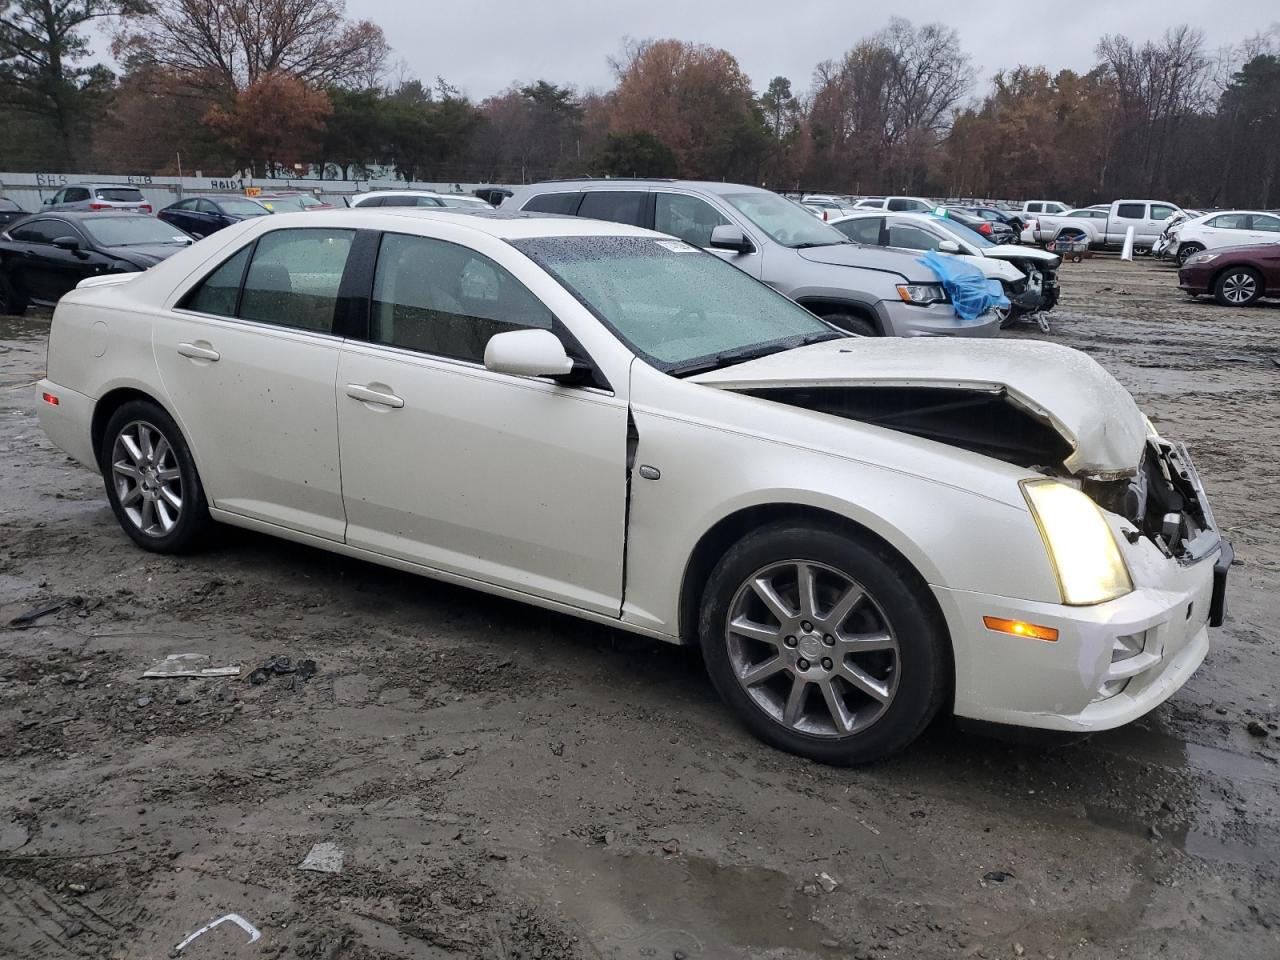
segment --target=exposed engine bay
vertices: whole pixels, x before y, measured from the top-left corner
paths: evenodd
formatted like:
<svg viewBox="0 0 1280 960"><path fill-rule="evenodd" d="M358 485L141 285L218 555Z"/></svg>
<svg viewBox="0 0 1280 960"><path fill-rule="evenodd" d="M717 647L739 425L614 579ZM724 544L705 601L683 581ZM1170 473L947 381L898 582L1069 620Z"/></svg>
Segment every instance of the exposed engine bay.
<svg viewBox="0 0 1280 960"><path fill-rule="evenodd" d="M1149 435L1137 468L1127 477L1075 477L1065 468L1064 462L1073 452L1073 446L1055 425L1020 403L1004 388L931 387L881 384L746 389L741 392L764 399L890 429L953 446L1078 484L1097 504L1134 524L1129 538L1148 537L1165 555L1191 562L1215 549L1219 540L1199 479L1183 446Z"/></svg>

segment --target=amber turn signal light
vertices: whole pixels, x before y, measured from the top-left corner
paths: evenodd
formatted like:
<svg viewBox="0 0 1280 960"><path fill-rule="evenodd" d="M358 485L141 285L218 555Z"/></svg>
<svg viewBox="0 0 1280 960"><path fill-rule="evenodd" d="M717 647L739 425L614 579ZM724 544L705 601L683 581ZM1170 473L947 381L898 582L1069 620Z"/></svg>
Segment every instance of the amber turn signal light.
<svg viewBox="0 0 1280 960"><path fill-rule="evenodd" d="M1051 642L1056 642L1058 638L1058 630L1054 628L1036 625L1020 621L984 616L983 620L986 627L991 630L1034 639Z"/></svg>

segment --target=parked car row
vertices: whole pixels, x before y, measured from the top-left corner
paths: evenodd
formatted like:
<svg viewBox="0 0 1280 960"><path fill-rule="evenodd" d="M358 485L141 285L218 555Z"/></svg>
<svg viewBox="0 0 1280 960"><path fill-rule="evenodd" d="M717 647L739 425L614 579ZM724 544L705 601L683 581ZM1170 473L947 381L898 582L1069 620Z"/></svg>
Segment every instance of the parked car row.
<svg viewBox="0 0 1280 960"><path fill-rule="evenodd" d="M0 199L0 314L21 314L30 306L50 307L87 277L145 270L182 247L245 220L286 212L313 212L334 207L302 191L263 192L253 197L228 194L184 197L149 217L151 207L136 187L91 184L65 187L43 202L41 212L30 216L11 200ZM383 191L358 195L351 205L457 207L491 210L491 205L477 197L421 191Z"/></svg>

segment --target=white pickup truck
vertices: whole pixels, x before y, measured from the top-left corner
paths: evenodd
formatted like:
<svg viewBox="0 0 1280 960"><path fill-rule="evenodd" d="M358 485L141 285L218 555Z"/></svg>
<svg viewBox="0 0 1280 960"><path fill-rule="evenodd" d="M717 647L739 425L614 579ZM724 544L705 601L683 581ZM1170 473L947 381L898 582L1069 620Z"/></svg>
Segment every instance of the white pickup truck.
<svg viewBox="0 0 1280 960"><path fill-rule="evenodd" d="M1168 219L1181 211L1177 205L1163 201L1145 200L1120 200L1112 203L1108 209L1084 208L1069 211L1063 215L1041 215L1026 228L1032 242L1048 245L1059 239L1086 240L1092 249L1118 248L1123 245L1128 228L1133 226L1135 251L1148 252L1159 238Z"/></svg>

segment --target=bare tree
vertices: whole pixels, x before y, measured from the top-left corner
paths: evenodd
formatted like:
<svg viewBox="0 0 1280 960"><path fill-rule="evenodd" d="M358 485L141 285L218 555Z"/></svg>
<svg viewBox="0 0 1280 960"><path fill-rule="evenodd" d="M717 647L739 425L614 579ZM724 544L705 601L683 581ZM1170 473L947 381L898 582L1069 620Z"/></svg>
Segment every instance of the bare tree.
<svg viewBox="0 0 1280 960"><path fill-rule="evenodd" d="M147 64L184 79L198 79L226 99L271 75L286 74L310 85L362 86L379 77L389 51L382 29L369 21L346 20L344 0L153 0L144 12L123 17L112 50L132 68Z"/></svg>

